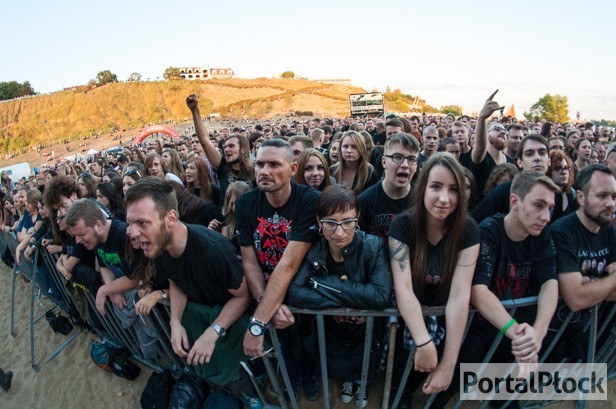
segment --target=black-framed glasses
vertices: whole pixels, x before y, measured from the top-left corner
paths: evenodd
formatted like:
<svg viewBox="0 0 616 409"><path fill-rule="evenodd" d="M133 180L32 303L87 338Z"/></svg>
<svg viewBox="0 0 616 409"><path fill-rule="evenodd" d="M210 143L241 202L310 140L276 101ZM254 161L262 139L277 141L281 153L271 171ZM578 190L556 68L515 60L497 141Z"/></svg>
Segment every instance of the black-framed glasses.
<svg viewBox="0 0 616 409"><path fill-rule="evenodd" d="M358 218L353 218L351 219L346 219L339 222L335 221L336 220L322 219L320 221L323 229L329 231L334 231L340 226L344 230L351 230L355 228L357 224Z"/></svg>
<svg viewBox="0 0 616 409"><path fill-rule="evenodd" d="M568 173L570 169L570 167L566 166L562 167L557 167L553 168L553 171L559 173Z"/></svg>
<svg viewBox="0 0 616 409"><path fill-rule="evenodd" d="M405 159L407 160L409 164L417 164L418 160L418 158L417 157L413 155L407 156L400 154L393 154L391 155L383 155L386 157L390 158L393 162L398 163L403 163Z"/></svg>

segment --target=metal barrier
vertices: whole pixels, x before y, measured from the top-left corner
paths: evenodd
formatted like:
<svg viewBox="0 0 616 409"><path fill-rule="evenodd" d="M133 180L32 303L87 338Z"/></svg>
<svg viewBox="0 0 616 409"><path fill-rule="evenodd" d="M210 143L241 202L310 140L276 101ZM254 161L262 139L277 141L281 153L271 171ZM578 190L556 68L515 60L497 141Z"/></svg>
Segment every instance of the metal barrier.
<svg viewBox="0 0 616 409"><path fill-rule="evenodd" d="M150 316L136 317L142 324L155 330L158 335L155 358L145 356L142 352L137 333L133 326L125 327L110 302L106 302L104 316L97 312L94 295L87 293L86 297L91 317L87 322L94 333L129 350L135 360L156 370L187 366L185 361L173 353L170 342L169 311L169 302L159 303ZM375 319L382 318L390 320L387 328L388 338L385 373L382 377L384 384L381 408L396 408L400 402L403 387L399 388L390 405L393 367L397 355L395 338L400 315L397 309L389 309L382 311L370 311L345 309L315 310L291 308L293 313L316 316L317 334L323 393L323 408L330 408L325 327L325 317L338 315L366 317L366 328L364 340L360 384L360 397L368 386L368 374ZM34 351L35 335L34 325L41 318L34 315L37 292L41 283L37 277L41 274L47 274L56 292L52 298L58 308L68 313L73 300L65 279L56 269L56 256L50 254L44 249L39 249L33 262L24 262L21 268L14 267L11 310L11 332L14 337L14 299L16 276L22 274L31 280L30 338L33 368L37 371L56 357L71 342L85 330L80 329L56 348L46 360L37 363ZM587 362L607 362L610 379L616 377L616 328L612 323L616 313L616 305L605 303L606 310L602 321L598 322L599 306L592 307L588 326L589 346L586 356ZM272 328L269 332L274 351L263 358L264 365L280 404L284 408L298 409L299 403L291 383L276 330ZM561 340L573 316L571 312L564 319L541 356L539 362L544 362ZM503 305L513 315L518 308L536 305L537 297L503 301ZM400 382L401 386L405 385L409 377L414 357L414 350L410 350ZM503 338L500 334L495 337L483 362L489 363ZM2 233L0 243L14 252L17 242L10 234ZM424 315L445 315L445 307L432 307L423 309ZM552 402L520 402L520 407L542 407ZM470 309L466 332L477 315L475 310ZM258 394L263 398L262 385L251 377ZM434 401L435 394L426 399L424 407L428 409ZM586 401L580 400L577 407L583 409ZM464 402L459 401L452 406L459 409ZM38 268L38 259L42 259L43 268ZM504 402L502 407L508 407L512 401ZM483 402L479 408L485 408L489 402ZM597 339L603 339L598 350ZM362 402L358 401L356 406L360 409Z"/></svg>

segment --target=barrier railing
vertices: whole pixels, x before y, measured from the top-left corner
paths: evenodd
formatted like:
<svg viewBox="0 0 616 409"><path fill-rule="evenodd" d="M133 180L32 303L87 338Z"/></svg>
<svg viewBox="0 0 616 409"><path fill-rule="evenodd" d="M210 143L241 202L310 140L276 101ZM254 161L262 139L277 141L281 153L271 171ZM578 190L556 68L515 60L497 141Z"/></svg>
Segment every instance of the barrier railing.
<svg viewBox="0 0 616 409"><path fill-rule="evenodd" d="M80 328L56 348L45 360L37 361L34 347L36 340L35 324L42 318L35 314L37 294L40 289L45 294L44 282L52 289L52 295L44 303L54 303L50 308L57 308L69 313L74 302L71 291L84 291L90 316L85 321L89 330L106 339L129 350L134 359L158 371L164 369L187 366L185 361L173 353L170 340L169 318L169 306L167 302L159 303L150 316L136 316L132 325L126 325L110 302L106 302L104 316L97 311L94 295L81 288L70 289L70 284L56 269L56 256L50 254L44 249L39 249L31 261L20 261L21 267L13 267L13 286L11 290L13 301L17 276L22 274L31 280L30 340L33 368L38 371L58 356L63 348L84 332L84 328ZM414 357L413 347L408 353L404 371L400 379L397 393L392 396L393 368L397 355L395 338L398 326L403 325L398 310L370 311L345 309L317 310L292 308L293 313L315 317L317 328L317 337L322 385L322 407L330 409L325 321L326 316L343 316L366 317L359 392L360 397L369 386L368 382L370 357L375 328L375 319L388 319L387 332L387 354L385 358L385 369L382 375L383 389L381 408L397 408L400 402L404 386L409 378ZM585 351L587 362L604 362L608 364L609 379L616 377L616 329L612 322L616 314L616 305L604 302L603 307L608 307L599 323L599 306L592 307L588 326L589 348ZM298 409L300 400L296 395L288 373L277 331L273 328L268 332L274 351L263 358L263 363L281 407ZM544 362L561 340L573 316L570 312L562 321L540 358L540 362ZM148 355L143 353L136 325L141 325L154 331L157 338ZM536 305L537 297L503 301L503 305L512 315L520 308ZM14 252L17 242L10 234L4 233L0 236L0 247L5 246ZM503 338L500 334L495 337L483 362L489 363ZM445 307L432 307L423 309L424 316L441 316L445 314ZM551 402L520 402L521 407L541 407ZM14 300L11 304L11 333L16 336L14 329ZM259 396L263 397L262 385L252 377ZM471 308L466 332L477 314ZM436 397L432 394L424 403L425 408L430 407ZM582 399L577 406L581 409L586 405ZM460 408L463 402L459 401L452 407ZM39 279L42 274L46 275L47 282ZM511 405L510 401L503 403L503 408ZM356 407L362 407L362 402L357 400ZM489 402L483 402L480 407L485 408ZM601 345L596 344L601 339Z"/></svg>

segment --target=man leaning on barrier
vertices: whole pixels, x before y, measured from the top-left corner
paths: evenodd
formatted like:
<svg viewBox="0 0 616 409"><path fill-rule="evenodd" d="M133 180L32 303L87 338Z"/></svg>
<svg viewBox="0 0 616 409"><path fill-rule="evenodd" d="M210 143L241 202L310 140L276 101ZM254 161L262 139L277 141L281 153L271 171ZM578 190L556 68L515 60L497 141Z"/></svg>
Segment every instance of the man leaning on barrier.
<svg viewBox="0 0 616 409"><path fill-rule="evenodd" d="M174 351L178 356L186 358L188 365L209 364L220 372L210 377L207 369L197 368L198 374L219 385L226 385L239 379L239 360L243 358L241 343L245 328L231 328L247 309L250 302L249 292L234 247L224 236L203 226L185 224L180 221L174 190L169 182L147 176L128 189L125 198L127 209L127 235L141 242L141 248L147 258L155 260L156 272L169 279L171 344ZM183 320L184 314L190 314L193 319ZM217 347L223 352L214 356ZM186 307L189 301L198 305ZM190 346L189 334L195 341ZM250 395L251 390L244 390L245 394ZM221 381L224 373L225 381Z"/></svg>
<svg viewBox="0 0 616 409"><path fill-rule="evenodd" d="M604 301L616 301L616 231L611 224L614 219L616 199L616 181L611 170L606 165L596 164L587 166L578 173L576 180L577 191L578 211L560 219L550 227L556 249L558 278L561 295L566 306L559 307L557 324L568 315L569 310L575 312L565 334L564 350L559 351L574 359L585 359L588 343L588 332L584 330L589 321L589 308Z"/></svg>

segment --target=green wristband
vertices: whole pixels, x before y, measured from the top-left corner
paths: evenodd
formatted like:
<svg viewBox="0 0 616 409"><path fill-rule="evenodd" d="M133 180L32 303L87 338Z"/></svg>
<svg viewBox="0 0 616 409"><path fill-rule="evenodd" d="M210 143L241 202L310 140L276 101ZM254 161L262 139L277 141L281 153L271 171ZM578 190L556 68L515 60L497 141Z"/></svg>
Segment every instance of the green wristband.
<svg viewBox="0 0 616 409"><path fill-rule="evenodd" d="M515 324L517 324L517 322L513 317L511 320L506 323L500 331L501 335L505 335L505 334L510 327Z"/></svg>

